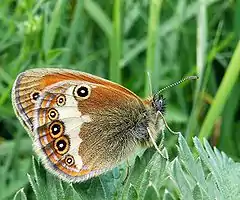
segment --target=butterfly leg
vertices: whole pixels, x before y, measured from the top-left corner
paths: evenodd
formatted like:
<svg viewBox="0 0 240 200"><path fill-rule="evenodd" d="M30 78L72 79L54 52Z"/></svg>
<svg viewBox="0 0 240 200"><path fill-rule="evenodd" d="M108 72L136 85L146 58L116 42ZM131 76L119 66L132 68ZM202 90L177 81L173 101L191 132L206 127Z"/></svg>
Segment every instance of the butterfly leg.
<svg viewBox="0 0 240 200"><path fill-rule="evenodd" d="M171 129L168 125L166 121L164 116L163 115L159 110L157 113L156 120L160 119L159 118L159 115L162 119L164 124L168 131L175 135L178 135L182 132L176 132Z"/></svg>
<svg viewBox="0 0 240 200"><path fill-rule="evenodd" d="M150 129L148 128L147 127L148 133L155 148L161 156L165 158L165 156L164 156L159 148L156 143L153 137Z"/></svg>

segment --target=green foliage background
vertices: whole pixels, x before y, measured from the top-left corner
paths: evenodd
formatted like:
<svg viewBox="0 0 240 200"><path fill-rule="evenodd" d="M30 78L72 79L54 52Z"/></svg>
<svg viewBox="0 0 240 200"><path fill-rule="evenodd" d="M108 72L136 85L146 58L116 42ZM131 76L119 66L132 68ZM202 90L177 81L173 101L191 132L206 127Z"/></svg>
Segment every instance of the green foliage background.
<svg viewBox="0 0 240 200"><path fill-rule="evenodd" d="M239 79L240 63L240 0L114 0L110 1L92 0L14 0L5 0L0 2L0 199L132 199L214 199L240 199L240 169L238 162L240 158L240 119L239 115L240 83ZM120 83L142 97L149 97L149 80L146 72L150 72L154 92L187 75L199 74L200 79L196 82L185 83L176 88L163 92L168 101L166 118L171 127L175 130L181 131L184 136L173 136L167 133L164 143L166 155L170 158L167 162L151 148L143 152L139 152L139 157L133 157L130 161L130 174L123 184L126 173L126 164L121 165L111 172L86 182L72 185L60 181L46 172L36 160L32 158L33 153L30 139L14 115L11 103L11 88L16 75L26 69L49 66L75 69L91 73ZM202 146L200 142L205 136L208 140ZM211 150L209 144L219 149ZM233 157L236 163L226 156ZM191 139L196 135L199 139ZM223 151L227 154L219 153Z"/></svg>

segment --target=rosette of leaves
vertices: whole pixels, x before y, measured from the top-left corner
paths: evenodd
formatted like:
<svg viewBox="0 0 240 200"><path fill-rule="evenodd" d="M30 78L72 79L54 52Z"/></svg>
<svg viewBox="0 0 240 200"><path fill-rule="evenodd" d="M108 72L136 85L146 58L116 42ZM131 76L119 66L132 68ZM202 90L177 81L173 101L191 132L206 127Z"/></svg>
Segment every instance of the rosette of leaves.
<svg viewBox="0 0 240 200"><path fill-rule="evenodd" d="M178 139L178 146L179 154L173 161L168 161L164 158L152 148L146 150L140 157L136 157L134 164L127 171L125 167L116 168L110 172L82 183L71 184L60 181L57 177L53 176L44 170L42 166L33 157L33 173L28 176L34 195L37 200L46 200L44 199L55 200L63 199L74 200L112 199L131 200L154 200L159 199L168 200L172 199L197 200L211 200L216 199L221 200L235 200L240 199L240 164L235 162L217 149L210 146L206 139L201 143L197 137L193 138L195 149L193 154L184 138L180 133ZM15 200L19 199L26 200L27 198L22 188L16 194L14 198ZM166 157L168 152L164 149Z"/></svg>

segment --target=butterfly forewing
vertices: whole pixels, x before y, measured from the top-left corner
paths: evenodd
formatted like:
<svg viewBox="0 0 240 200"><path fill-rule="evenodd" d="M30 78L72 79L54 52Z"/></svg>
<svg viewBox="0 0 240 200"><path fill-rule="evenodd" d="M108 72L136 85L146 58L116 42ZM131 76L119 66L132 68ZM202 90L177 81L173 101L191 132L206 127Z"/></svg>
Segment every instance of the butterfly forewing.
<svg viewBox="0 0 240 200"><path fill-rule="evenodd" d="M147 133L142 127L147 127L147 111L142 101L135 94L119 85L103 79L90 75L84 73L66 70L50 69L25 71L18 77L14 85L13 92L13 104L17 114L34 140L33 140L36 153L41 157L43 162L46 167L66 181L81 181L101 173L115 166L129 155L137 147L136 134L138 128L137 124L141 125L141 131L139 139L147 137Z"/></svg>
<svg viewBox="0 0 240 200"><path fill-rule="evenodd" d="M43 90L52 85L61 81L76 80L82 81L86 81L92 83L103 85L123 91L125 94L139 98L135 94L123 87L119 85L101 78L85 73L71 70L50 68L44 69L35 69L29 70L20 74L17 78L13 86L12 95L12 100L14 109L17 115L31 137L33 136L33 123L32 125L33 117L33 110L36 102L42 91Z"/></svg>

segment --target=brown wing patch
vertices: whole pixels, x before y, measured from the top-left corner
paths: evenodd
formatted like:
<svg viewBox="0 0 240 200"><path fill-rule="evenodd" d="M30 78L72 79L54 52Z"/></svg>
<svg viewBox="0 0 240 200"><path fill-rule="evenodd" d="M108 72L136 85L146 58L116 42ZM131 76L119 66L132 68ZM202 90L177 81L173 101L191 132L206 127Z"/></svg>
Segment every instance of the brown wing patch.
<svg viewBox="0 0 240 200"><path fill-rule="evenodd" d="M116 89L105 87L102 85L92 89L91 95L87 100L79 101L78 106L83 115L88 114L92 119L91 123L84 124L80 132L80 136L83 141L79 147L79 155L81 155L83 162L90 170L102 169L110 169L129 156L135 150L138 145L134 135L132 134L136 125L142 118L146 112L143 102L134 96L127 95L123 92Z"/></svg>

